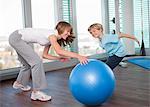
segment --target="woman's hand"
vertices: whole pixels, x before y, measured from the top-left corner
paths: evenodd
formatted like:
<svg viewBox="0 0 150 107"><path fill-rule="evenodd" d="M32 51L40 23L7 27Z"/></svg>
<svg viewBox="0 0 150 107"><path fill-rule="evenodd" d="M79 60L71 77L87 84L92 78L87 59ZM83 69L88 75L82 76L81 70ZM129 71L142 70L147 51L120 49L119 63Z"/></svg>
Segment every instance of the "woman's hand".
<svg viewBox="0 0 150 107"><path fill-rule="evenodd" d="M84 65L88 63L88 60L86 56L83 56L79 55L78 59L82 65L83 63Z"/></svg>

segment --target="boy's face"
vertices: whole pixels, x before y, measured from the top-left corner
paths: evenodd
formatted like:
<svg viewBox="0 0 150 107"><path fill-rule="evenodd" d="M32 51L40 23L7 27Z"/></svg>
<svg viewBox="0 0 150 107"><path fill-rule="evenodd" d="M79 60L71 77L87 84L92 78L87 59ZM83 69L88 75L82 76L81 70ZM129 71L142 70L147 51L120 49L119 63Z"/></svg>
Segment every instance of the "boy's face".
<svg viewBox="0 0 150 107"><path fill-rule="evenodd" d="M100 30L98 30L94 28L93 28L89 31L90 33L94 38L98 38L99 37L101 33Z"/></svg>

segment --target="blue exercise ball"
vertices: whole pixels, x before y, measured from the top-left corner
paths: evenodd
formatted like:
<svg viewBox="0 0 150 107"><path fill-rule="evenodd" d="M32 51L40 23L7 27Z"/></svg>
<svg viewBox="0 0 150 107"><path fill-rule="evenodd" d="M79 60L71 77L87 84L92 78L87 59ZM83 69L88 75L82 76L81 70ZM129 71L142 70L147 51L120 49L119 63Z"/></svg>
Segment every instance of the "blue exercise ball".
<svg viewBox="0 0 150 107"><path fill-rule="evenodd" d="M72 71L69 77L69 88L72 94L75 98L77 100L81 103L87 105L99 105L105 102L106 102L113 93L115 86L115 77L111 69L103 62L98 60L92 59L90 59L88 64L86 65L77 64L72 70Z"/></svg>

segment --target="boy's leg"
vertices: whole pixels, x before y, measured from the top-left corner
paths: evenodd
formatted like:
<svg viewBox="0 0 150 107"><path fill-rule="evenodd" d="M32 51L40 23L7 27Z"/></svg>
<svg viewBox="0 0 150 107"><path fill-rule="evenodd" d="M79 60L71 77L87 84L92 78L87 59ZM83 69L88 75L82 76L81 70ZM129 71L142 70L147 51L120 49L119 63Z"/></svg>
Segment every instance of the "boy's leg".
<svg viewBox="0 0 150 107"><path fill-rule="evenodd" d="M122 61L123 57L119 57L115 55L109 57L108 58L106 62L106 63L112 70Z"/></svg>

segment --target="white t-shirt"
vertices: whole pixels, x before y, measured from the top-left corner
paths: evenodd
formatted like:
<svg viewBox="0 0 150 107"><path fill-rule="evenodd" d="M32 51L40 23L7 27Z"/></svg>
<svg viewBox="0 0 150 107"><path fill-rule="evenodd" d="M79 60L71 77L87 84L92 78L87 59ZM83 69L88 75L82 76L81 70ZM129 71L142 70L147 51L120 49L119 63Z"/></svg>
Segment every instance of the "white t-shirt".
<svg viewBox="0 0 150 107"><path fill-rule="evenodd" d="M26 41L28 43L39 43L41 45L46 46L50 44L50 41L48 39L49 36L53 34L55 34L54 30L45 29L35 28L26 28L18 30L18 33L22 35L22 40Z"/></svg>

